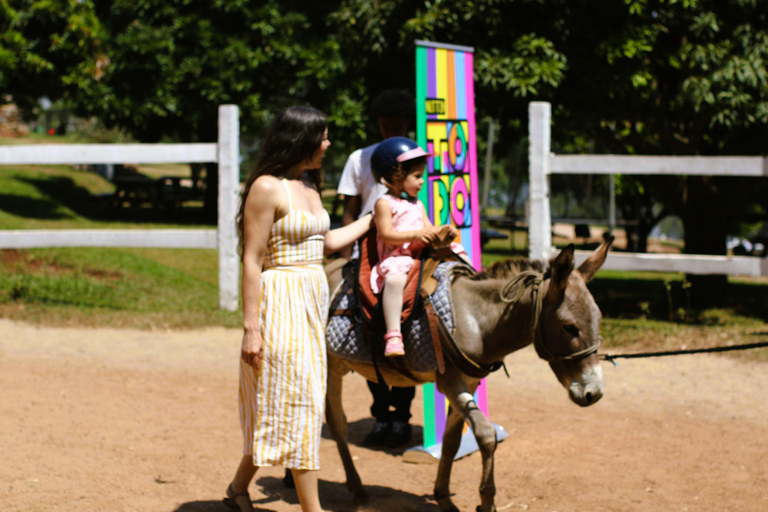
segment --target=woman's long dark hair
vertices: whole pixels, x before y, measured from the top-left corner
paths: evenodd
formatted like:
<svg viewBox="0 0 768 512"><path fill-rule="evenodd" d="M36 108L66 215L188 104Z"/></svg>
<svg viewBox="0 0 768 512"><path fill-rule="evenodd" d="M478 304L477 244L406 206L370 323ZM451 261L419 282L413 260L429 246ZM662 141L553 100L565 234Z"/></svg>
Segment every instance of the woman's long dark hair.
<svg viewBox="0 0 768 512"><path fill-rule="evenodd" d="M326 115L314 108L307 106L294 106L281 111L272 122L263 143L254 169L247 180L240 201L239 211L236 218L239 237L238 251L242 260L244 239L244 214L246 199L254 180L263 175L284 176L291 167L311 157L322 144L327 123ZM322 167L305 173L319 193L322 187L323 177Z"/></svg>

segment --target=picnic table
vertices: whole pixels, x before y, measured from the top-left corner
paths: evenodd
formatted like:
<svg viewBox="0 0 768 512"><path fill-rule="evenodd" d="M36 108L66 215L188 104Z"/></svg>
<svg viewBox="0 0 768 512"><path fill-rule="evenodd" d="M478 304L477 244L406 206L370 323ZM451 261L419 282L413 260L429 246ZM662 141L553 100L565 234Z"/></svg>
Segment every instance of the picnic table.
<svg viewBox="0 0 768 512"><path fill-rule="evenodd" d="M157 210L175 211L184 201L202 199L202 190L184 186L181 183L184 178L173 176L166 176L159 178L153 178L140 174L114 176L112 181L115 187L115 191L102 197L108 202L113 214L126 207L135 208L148 205Z"/></svg>

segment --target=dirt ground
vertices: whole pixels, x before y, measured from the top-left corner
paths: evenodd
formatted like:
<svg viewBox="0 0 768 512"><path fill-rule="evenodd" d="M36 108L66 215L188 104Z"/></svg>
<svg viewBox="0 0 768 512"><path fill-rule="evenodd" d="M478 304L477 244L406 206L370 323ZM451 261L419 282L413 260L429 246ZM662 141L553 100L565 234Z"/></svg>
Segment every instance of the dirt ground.
<svg viewBox="0 0 768 512"><path fill-rule="evenodd" d="M228 511L220 501L240 457L241 437L237 416L237 361L240 339L236 330L215 329L181 332L38 328L0 318L0 508L4 511ZM502 371L489 378L490 417L512 434L498 447L495 467L498 509L552 512L589 511L768 511L768 373L765 366L709 355L622 361L617 368L604 362L606 394L598 404L584 410L571 403L546 364L529 348L506 358L511 380ZM364 511L439 511L431 497L436 465L403 463L400 450L370 449L361 443L372 422L368 415L369 393L359 375L345 378L345 398L353 455L372 499ZM325 510L356 511L347 490L335 445L325 431L321 448L320 497ZM258 511L298 510L296 492L281 487L282 468L262 468L250 490ZM455 502L461 510L473 510L479 502L480 455L475 453L455 463L452 481ZM420 389L413 407L415 425L422 425ZM414 445L421 442L421 427L416 427Z"/></svg>

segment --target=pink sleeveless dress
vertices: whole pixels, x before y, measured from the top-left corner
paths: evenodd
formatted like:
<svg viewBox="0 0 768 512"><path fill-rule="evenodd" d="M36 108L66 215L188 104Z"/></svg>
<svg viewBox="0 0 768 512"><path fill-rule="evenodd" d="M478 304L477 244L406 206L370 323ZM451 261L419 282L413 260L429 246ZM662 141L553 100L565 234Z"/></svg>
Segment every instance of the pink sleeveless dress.
<svg viewBox="0 0 768 512"><path fill-rule="evenodd" d="M379 262L372 268L371 277L371 288L374 293L379 293L383 290L385 277L390 274L407 274L413 266L414 261L410 242L396 245L386 244L377 234L377 243ZM389 205L392 212L392 225L394 230L399 232L420 230L424 228L422 212L422 204L416 199L400 199L386 193L379 201L385 200Z"/></svg>

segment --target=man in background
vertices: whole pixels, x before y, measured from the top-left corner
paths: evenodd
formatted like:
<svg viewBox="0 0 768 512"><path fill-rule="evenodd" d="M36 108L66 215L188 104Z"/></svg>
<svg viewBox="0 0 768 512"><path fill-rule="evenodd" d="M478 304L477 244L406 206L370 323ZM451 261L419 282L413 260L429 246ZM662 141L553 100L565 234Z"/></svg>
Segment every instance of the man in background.
<svg viewBox="0 0 768 512"><path fill-rule="evenodd" d="M396 447L406 444L411 441L410 407L415 394L415 387L400 388L367 381L368 386L373 396L373 403L370 410L376 421L371 431L364 439L365 444ZM342 218L342 225L346 225L372 211L376 202L386 191L386 187L376 182L371 171L370 158L379 143L354 151L348 158L338 185L337 193L344 195L344 212ZM405 91L392 89L384 91L373 100L371 107L372 114L377 121L382 140L397 136L405 138L415 116L415 99ZM342 256L349 258L353 255L353 248L342 251Z"/></svg>

